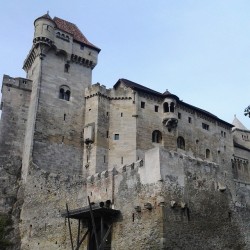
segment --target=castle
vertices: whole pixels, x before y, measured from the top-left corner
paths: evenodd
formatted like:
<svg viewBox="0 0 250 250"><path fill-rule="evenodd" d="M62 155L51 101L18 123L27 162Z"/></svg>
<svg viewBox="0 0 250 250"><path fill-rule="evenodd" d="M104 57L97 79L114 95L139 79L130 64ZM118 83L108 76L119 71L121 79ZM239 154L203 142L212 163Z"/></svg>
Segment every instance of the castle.
<svg viewBox="0 0 250 250"><path fill-rule="evenodd" d="M0 133L0 215L8 214L13 222L6 226L5 238L8 240L7 249L90 249L142 250L149 249L250 249L250 131L235 117L232 125L204 110L184 102L168 91L161 93L126 79L119 79L111 90L98 83L92 85L91 81L92 71L96 65L100 49L88 41L76 25L56 17L52 19L47 13L34 21L35 30L32 48L24 62L23 68L27 73L27 78L15 78L4 74L2 86Z"/></svg>

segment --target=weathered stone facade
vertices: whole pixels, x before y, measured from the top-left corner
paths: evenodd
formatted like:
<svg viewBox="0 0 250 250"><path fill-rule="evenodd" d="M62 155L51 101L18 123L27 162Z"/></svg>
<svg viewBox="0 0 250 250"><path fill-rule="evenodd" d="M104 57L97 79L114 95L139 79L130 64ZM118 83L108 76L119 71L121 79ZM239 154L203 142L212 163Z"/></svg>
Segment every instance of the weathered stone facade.
<svg viewBox="0 0 250 250"><path fill-rule="evenodd" d="M69 223L65 214L65 205L68 204L70 210L88 207L88 198L97 206L103 202L109 204L111 211L120 210L119 216L107 219L105 229L112 225L106 249L250 249L250 172L249 168L250 152L250 131L235 118L233 124L229 124L210 113L184 102L169 92L161 93L125 79L119 79L111 90L98 83L91 85L92 70L95 66L100 49L89 42L75 25L59 18L51 19L48 14L36 19L34 23L35 29L33 45L24 63L24 69L27 73L27 79L4 76L2 87L2 116L0 122L0 213L11 215L13 222L6 237L12 244L8 249L70 249ZM89 229L88 235L79 249L94 249L95 240L91 218L81 217L82 223L78 229L77 220L71 220L70 224L73 238L76 239L78 232L82 235ZM101 230L97 222L97 233Z"/></svg>

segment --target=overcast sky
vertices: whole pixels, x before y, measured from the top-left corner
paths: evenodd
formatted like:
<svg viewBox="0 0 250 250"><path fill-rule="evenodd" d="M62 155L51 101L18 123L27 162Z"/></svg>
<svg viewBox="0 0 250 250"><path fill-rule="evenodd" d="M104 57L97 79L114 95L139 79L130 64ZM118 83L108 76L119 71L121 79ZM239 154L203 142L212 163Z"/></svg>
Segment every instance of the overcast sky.
<svg viewBox="0 0 250 250"><path fill-rule="evenodd" d="M206 110L231 123L235 114L246 127L250 128L250 119L243 115L244 108L250 104L250 0L244 0L104 0L73 0L69 1L61 0L22 0L12 0L10 1L1 1L0 6L1 35L0 44L1 53L0 62L0 75L6 74L15 77L25 77L25 73L22 69L23 62L32 45L33 33L33 20L49 11L51 17L57 16L76 24L87 38L91 42L102 49L99 55L99 63L93 71L93 83L99 82L111 88L119 78L126 78L163 93L167 89L172 93L177 95L183 101Z"/></svg>

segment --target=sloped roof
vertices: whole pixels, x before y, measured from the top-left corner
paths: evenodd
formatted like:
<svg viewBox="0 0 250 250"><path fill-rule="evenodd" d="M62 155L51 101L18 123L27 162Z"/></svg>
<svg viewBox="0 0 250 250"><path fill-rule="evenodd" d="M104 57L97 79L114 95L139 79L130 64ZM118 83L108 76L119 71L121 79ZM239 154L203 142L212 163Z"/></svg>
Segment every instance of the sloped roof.
<svg viewBox="0 0 250 250"><path fill-rule="evenodd" d="M236 116L235 114L234 119L232 123L233 126L238 129L244 130L248 130L239 120Z"/></svg>
<svg viewBox="0 0 250 250"><path fill-rule="evenodd" d="M233 140L234 146L235 147L236 147L244 150L250 152L250 149L234 141Z"/></svg>
<svg viewBox="0 0 250 250"><path fill-rule="evenodd" d="M122 83L126 86L132 89L137 90L151 94L157 95L162 97L162 93L158 92L144 86L129 80L121 78L122 79L119 79L113 87L116 89L119 84Z"/></svg>
<svg viewBox="0 0 250 250"><path fill-rule="evenodd" d="M97 47L88 41L87 39L82 33L76 25L72 23L57 17L54 17L53 21L54 21L58 29L59 29L68 33L72 35L74 40L75 40L91 47L99 52L100 52L100 48Z"/></svg>
<svg viewBox="0 0 250 250"><path fill-rule="evenodd" d="M223 120L222 120L213 114L207 111L189 104L179 100L179 97L171 93L167 90L163 93L158 92L139 84L129 80L122 78L120 79L119 79L113 87L116 89L117 88L119 84L123 83L126 86L132 89L146 93L152 94L162 98L163 99L167 97L170 97L176 99L177 103L178 103L196 111L206 115L209 117L214 119L230 127L233 127L233 125Z"/></svg>

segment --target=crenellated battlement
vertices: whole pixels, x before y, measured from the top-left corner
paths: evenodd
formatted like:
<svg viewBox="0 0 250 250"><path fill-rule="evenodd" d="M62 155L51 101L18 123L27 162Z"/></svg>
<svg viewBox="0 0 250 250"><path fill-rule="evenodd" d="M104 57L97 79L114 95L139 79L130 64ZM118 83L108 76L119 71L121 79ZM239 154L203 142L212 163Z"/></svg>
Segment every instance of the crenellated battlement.
<svg viewBox="0 0 250 250"><path fill-rule="evenodd" d="M32 81L28 79L19 77L11 77L8 75L4 75L3 78L2 87L5 86L10 87L17 88L28 91L31 91L32 87Z"/></svg>

